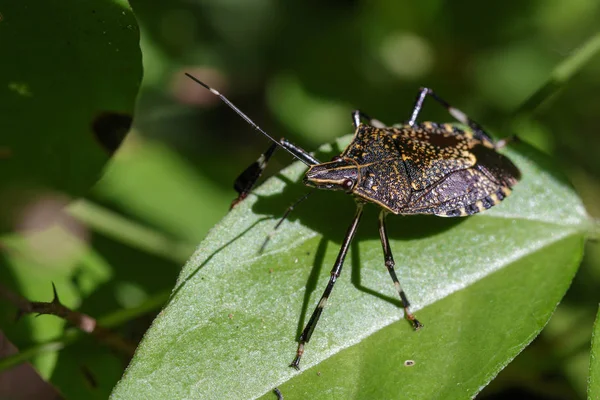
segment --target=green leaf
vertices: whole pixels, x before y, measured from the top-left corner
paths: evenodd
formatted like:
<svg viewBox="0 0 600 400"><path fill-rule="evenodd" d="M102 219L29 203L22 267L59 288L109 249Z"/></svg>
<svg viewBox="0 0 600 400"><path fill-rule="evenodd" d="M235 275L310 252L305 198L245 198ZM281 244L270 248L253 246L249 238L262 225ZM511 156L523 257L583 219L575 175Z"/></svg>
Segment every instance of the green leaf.
<svg viewBox="0 0 600 400"><path fill-rule="evenodd" d="M0 66L0 230L6 229L18 209L47 190L64 192L71 196L80 196L99 178L102 167L129 128L142 72L139 32L134 16L126 0L108 1L51 0L47 1L20 0L8 2L2 5L0 23L0 45L3 61Z"/></svg>
<svg viewBox="0 0 600 400"><path fill-rule="evenodd" d="M209 234L183 270L170 301L148 331L126 373L113 392L114 399L145 398L275 398L271 391L276 385L288 398L433 398L467 398L475 395L540 332L565 292L579 264L590 223L581 202L550 161L523 143L518 150L506 152L522 171L524 179L515 187L513 195L495 208L470 218L448 219L429 216L394 217L388 221L399 278L425 328L415 333L405 320L384 263L376 225L377 207L369 207L334 291L304 355L301 373L287 367L296 351L296 339L321 295L355 205L345 194L319 191L295 210L260 255L258 251L274 225L276 217L306 189L297 184L306 168L298 162L267 182L228 215ZM338 150L351 139L347 136L337 143ZM405 366L405 360L414 360L414 366Z"/></svg>
<svg viewBox="0 0 600 400"><path fill-rule="evenodd" d="M599 309L592 334L592 340L589 371L588 392L588 400L596 400L600 399L600 309Z"/></svg>

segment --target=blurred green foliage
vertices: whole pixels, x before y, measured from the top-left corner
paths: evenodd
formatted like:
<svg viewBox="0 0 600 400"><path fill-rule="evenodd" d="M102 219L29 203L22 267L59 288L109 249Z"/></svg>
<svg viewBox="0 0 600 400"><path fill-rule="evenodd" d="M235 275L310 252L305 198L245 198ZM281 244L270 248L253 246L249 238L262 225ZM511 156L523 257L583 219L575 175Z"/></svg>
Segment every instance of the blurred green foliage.
<svg viewBox="0 0 600 400"><path fill-rule="evenodd" d="M50 280L56 282L63 302L90 314L121 320L120 332L135 340L146 328L154 315L135 311L153 304L172 288L181 265L210 228L225 215L235 194L231 187L235 176L267 148L268 142L212 96L182 76L184 71L196 74L221 91L268 132L310 149L351 131L350 111L357 108L389 124L408 119L418 86L428 86L488 128L497 138L515 134L551 155L570 178L593 216L600 217L600 166L597 115L600 108L600 56L594 57L547 101L524 115L515 112L550 77L556 65L572 56L580 45L598 33L600 6L596 0L462 1L329 1L219 0L152 2L130 0L140 26L145 73L132 131L86 200L102 208L73 209L56 223L73 237L72 220L80 221L86 233L84 242L49 264L46 252L72 242L69 238L24 251L26 258L13 262L2 252L3 283L33 300L51 300ZM506 398L517 395L553 399L585 398L592 325L597 309L600 280L600 245L589 243L585 260L568 293L541 336L496 378L479 398ZM34 365L70 398L106 398L128 361L88 339L62 352L35 352ZM48 316L12 323L13 310L3 306L1 328L21 350L53 338L64 329L63 323ZM438 105L427 102L423 117L437 122L451 119ZM267 170L271 175L290 162L290 156L280 153ZM0 134L0 163L11 156L4 130ZM11 17L0 5L0 26ZM10 91L23 94L23 85L12 85ZM45 233L56 240L56 226ZM67 155L78 155L72 148Z"/></svg>

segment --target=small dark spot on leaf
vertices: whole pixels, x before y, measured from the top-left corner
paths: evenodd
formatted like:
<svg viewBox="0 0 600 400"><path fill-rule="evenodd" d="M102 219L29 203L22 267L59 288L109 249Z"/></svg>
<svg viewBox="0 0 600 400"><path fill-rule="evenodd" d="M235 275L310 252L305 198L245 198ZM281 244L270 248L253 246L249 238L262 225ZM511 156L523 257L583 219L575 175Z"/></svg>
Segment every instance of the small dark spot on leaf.
<svg viewBox="0 0 600 400"><path fill-rule="evenodd" d="M104 148L112 154L117 150L130 128L132 123L132 119L131 115L114 112L103 112L95 118L92 124L92 129L96 138Z"/></svg>
<svg viewBox="0 0 600 400"><path fill-rule="evenodd" d="M410 367L414 365L415 365L415 361L413 360L406 360L404 363L404 364L406 367Z"/></svg>
<svg viewBox="0 0 600 400"><path fill-rule="evenodd" d="M231 319L233 319L233 314L229 313L231 314L228 314L228 318Z"/></svg>
<svg viewBox="0 0 600 400"><path fill-rule="evenodd" d="M317 376L321 376L321 372L319 371L317 371Z"/></svg>

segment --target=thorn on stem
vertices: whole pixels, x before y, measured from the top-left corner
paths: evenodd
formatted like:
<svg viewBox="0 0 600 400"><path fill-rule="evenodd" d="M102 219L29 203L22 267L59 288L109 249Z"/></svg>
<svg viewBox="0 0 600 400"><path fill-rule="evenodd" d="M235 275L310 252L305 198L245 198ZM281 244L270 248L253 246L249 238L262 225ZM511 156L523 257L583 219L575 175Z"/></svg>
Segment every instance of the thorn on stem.
<svg viewBox="0 0 600 400"><path fill-rule="evenodd" d="M59 305L61 304L57 293L56 287L53 281L52 283L53 293L53 297L52 304Z"/></svg>

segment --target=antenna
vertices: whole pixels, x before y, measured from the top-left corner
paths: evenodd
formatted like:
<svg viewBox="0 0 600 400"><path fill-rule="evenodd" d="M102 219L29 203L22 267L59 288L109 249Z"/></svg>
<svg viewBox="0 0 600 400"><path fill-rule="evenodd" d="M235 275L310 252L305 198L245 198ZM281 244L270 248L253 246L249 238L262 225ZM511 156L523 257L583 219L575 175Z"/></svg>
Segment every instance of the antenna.
<svg viewBox="0 0 600 400"><path fill-rule="evenodd" d="M284 149L293 156L297 159L301 161L305 164L309 166L311 165L304 159L300 157L288 148L282 145L282 143L275 139L267 133L255 123L245 114L223 95L219 92L198 79L190 74L186 72L185 75L211 92L217 96L234 111L256 130L261 133L280 147Z"/></svg>

